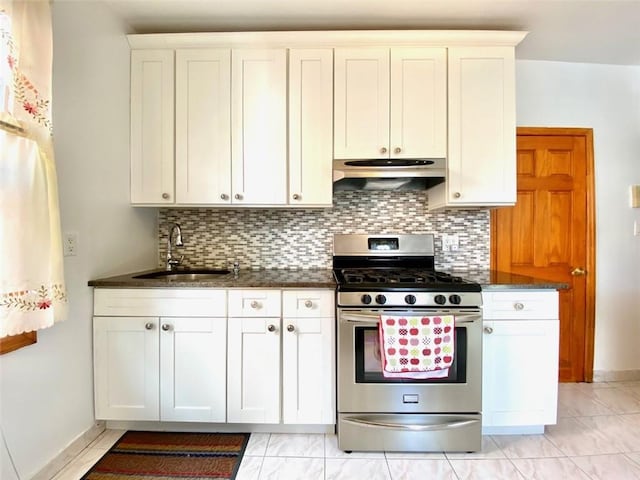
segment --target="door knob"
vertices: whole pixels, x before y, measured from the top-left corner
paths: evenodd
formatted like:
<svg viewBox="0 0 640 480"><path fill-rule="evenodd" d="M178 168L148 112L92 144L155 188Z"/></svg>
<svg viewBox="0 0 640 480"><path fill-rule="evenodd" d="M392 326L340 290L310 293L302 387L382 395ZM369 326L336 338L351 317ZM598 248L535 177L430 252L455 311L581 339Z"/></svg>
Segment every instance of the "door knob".
<svg viewBox="0 0 640 480"><path fill-rule="evenodd" d="M152 322L149 322L145 324L145 329L148 330L152 330L154 325Z"/></svg>
<svg viewBox="0 0 640 480"><path fill-rule="evenodd" d="M171 327L170 324L163 324L161 328L162 328L163 331L169 331Z"/></svg>
<svg viewBox="0 0 640 480"><path fill-rule="evenodd" d="M310 300L306 300L304 304L305 307L308 308L312 308L313 306L313 302Z"/></svg>
<svg viewBox="0 0 640 480"><path fill-rule="evenodd" d="M394 153L398 154L402 152L402 151L401 147L397 147L394 149Z"/></svg>
<svg viewBox="0 0 640 480"><path fill-rule="evenodd" d="M484 327L484 331L488 334L492 334L493 332L493 328L489 326L485 326L487 327Z"/></svg>
<svg viewBox="0 0 640 480"><path fill-rule="evenodd" d="M385 147L381 147L380 149L380 153L384 154L387 153L387 148Z"/></svg>
<svg viewBox="0 0 640 480"><path fill-rule="evenodd" d="M571 271L571 275L574 276L581 276L586 275L586 270L580 267L576 267Z"/></svg>
<svg viewBox="0 0 640 480"><path fill-rule="evenodd" d="M237 200L241 200L243 199L243 195L238 193L237 192L234 196L235 199Z"/></svg>
<svg viewBox="0 0 640 480"><path fill-rule="evenodd" d="M222 200L226 200L230 197L226 194L224 193L220 195L220 197Z"/></svg>
<svg viewBox="0 0 640 480"><path fill-rule="evenodd" d="M290 332L294 332L295 330L295 326L291 324L290 323L287 327L287 331Z"/></svg>
<svg viewBox="0 0 640 480"><path fill-rule="evenodd" d="M267 330L270 332L274 332L276 329L275 325L271 324L267 326Z"/></svg>

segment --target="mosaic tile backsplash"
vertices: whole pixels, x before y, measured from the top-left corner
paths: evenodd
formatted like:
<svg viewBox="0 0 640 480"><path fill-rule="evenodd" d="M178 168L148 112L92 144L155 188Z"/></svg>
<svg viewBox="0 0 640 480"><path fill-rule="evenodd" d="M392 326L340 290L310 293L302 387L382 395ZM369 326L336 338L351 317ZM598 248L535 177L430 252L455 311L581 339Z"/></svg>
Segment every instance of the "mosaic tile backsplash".
<svg viewBox="0 0 640 480"><path fill-rule="evenodd" d="M160 208L158 218L159 266L164 266L169 228L175 222L181 225L184 246L173 251L177 255L184 255L184 264L191 266L225 266L237 259L242 268L304 269L309 268L331 268L333 233L393 234L398 233L431 233L435 234L436 268L443 270L485 269L489 267L490 242L489 211L473 209L465 210L454 209L435 212L427 212L427 192L415 191L396 192L390 191L342 191L334 193L334 205L332 209L266 209ZM441 234L457 234L459 238L459 250L451 252L442 252Z"/></svg>

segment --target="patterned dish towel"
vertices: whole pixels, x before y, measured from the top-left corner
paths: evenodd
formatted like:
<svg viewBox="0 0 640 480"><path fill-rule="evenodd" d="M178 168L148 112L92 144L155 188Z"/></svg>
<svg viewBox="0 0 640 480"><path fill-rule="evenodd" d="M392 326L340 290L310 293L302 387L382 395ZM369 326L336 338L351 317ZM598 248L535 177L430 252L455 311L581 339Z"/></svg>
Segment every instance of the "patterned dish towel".
<svg viewBox="0 0 640 480"><path fill-rule="evenodd" d="M426 317L416 316L391 316L381 315L379 326L380 347L382 360L382 372L385 378L405 378L422 379L447 377L454 358L454 345L455 319L453 315L431 316Z"/></svg>

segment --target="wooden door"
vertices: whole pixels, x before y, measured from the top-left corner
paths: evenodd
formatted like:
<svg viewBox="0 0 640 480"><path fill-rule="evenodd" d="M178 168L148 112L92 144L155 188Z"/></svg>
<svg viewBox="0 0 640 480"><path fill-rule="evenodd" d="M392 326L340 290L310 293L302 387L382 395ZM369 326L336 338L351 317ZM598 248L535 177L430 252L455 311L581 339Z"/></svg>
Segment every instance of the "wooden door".
<svg viewBox="0 0 640 480"><path fill-rule="evenodd" d="M594 294L595 288L593 176L593 154L592 131L588 129L519 128L517 138L517 202L515 206L497 209L492 214L491 266L496 270L521 274L567 284L568 288L560 291L560 335L559 380L563 382L591 381L593 374Z"/></svg>

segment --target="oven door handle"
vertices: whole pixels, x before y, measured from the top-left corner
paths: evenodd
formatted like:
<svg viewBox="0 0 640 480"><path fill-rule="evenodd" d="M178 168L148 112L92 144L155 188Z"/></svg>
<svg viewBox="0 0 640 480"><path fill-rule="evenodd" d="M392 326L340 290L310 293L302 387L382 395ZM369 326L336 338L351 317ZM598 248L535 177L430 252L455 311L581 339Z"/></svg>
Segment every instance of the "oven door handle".
<svg viewBox="0 0 640 480"><path fill-rule="evenodd" d="M352 323L379 323L380 315L374 314L350 313L340 312L339 316L341 321L342 320ZM479 314L464 314L462 315L454 315L456 325L473 323L482 319Z"/></svg>
<svg viewBox="0 0 640 480"><path fill-rule="evenodd" d="M448 421L436 424L407 424L388 422L382 422L370 420L363 418L346 417L341 420L345 422L357 425L365 425L369 427L402 430L411 431L425 431L446 430L464 427L477 423L479 420L475 419Z"/></svg>

